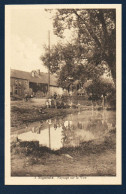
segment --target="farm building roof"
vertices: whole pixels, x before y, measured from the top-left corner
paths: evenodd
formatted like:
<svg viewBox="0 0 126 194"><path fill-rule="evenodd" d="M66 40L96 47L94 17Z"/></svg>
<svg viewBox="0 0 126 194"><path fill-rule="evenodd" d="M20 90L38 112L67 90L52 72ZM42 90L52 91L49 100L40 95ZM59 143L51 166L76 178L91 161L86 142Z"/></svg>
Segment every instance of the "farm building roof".
<svg viewBox="0 0 126 194"><path fill-rule="evenodd" d="M38 71L34 71L35 73L33 78L32 73L33 72L28 72L17 70L11 69L11 74L10 76L15 78L29 80L30 82L39 83L43 83L48 84L48 73L39 72L41 73L39 74L36 72ZM57 81L57 77L53 75L50 74L50 85L54 86L58 86Z"/></svg>

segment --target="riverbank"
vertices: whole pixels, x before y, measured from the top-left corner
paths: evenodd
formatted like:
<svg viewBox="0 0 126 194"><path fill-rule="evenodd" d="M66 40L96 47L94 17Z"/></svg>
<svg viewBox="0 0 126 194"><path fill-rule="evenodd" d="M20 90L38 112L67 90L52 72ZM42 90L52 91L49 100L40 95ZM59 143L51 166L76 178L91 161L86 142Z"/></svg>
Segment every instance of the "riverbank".
<svg viewBox="0 0 126 194"><path fill-rule="evenodd" d="M11 175L14 176L116 176L116 142L115 133L111 132L108 136L103 139L95 140L83 143L78 147L61 148L60 150L54 151L46 147L39 147L38 142L16 142L12 143L11 148Z"/></svg>
<svg viewBox="0 0 126 194"><path fill-rule="evenodd" d="M81 111L78 114L79 108L73 109L74 108L65 109L44 109L42 105L29 102L19 101L21 102L11 102L11 128L12 136L15 135L11 140L11 175L14 176L116 176L116 128L115 123L116 115L114 111L96 111L92 112L91 106L87 107L88 111L83 111L83 107L86 110L86 107L83 106ZM53 124L48 125L51 119ZM24 132L24 135L19 136ZM48 120L49 122L45 122Z"/></svg>
<svg viewBox="0 0 126 194"><path fill-rule="evenodd" d="M12 101L11 104L11 125L12 131L14 131L24 127L28 124L33 122L45 120L57 117L64 117L68 114L73 113L75 113L79 111L79 109L71 108L64 109L48 108L44 108L44 106L40 104L38 104L28 101L29 102L21 101L16 101L18 102Z"/></svg>
<svg viewBox="0 0 126 194"><path fill-rule="evenodd" d="M78 112L81 110L87 111L88 110L92 110L92 106L86 106L82 105L79 107L78 108L76 107L71 108L71 107L63 109L63 108L58 109L56 108L46 108L44 103L37 103L29 101L25 102L26 101L11 101L11 132L18 130L21 128L25 127L30 123L38 121L42 121L55 118L58 117L64 117L69 114L73 114ZM94 107L94 110L102 110L102 107L100 106L96 106L98 107ZM112 110L112 108L108 108L107 110Z"/></svg>

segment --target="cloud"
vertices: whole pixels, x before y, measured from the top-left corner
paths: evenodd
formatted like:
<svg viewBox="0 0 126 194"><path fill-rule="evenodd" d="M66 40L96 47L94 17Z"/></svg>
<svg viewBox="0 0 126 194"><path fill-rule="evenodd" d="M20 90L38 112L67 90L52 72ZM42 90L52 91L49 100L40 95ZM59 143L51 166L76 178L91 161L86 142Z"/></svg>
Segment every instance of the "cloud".
<svg viewBox="0 0 126 194"><path fill-rule="evenodd" d="M69 30L65 30L64 34L65 38L61 39L55 35L54 36L53 29L53 21L52 17L55 12L53 9L53 13L46 12L45 10L37 9L13 9L12 11L11 9L10 25L11 51L11 68L16 69L27 71L30 71L37 68L44 72L47 72L47 70L43 65L41 59L40 61L40 56L45 53L44 52L44 45L48 46L49 42L49 38L48 35L50 30L50 47L51 47L59 42L62 44L65 44L69 42L72 42L72 38L74 38L75 31Z"/></svg>
<svg viewBox="0 0 126 194"><path fill-rule="evenodd" d="M28 38L22 39L18 36L17 35L13 35L11 39L11 67L12 69L16 69L26 71L30 71L34 69L39 69L44 72L47 72L47 70L42 63L42 60L41 62L40 57L42 53L42 49L37 46L32 40L33 39Z"/></svg>

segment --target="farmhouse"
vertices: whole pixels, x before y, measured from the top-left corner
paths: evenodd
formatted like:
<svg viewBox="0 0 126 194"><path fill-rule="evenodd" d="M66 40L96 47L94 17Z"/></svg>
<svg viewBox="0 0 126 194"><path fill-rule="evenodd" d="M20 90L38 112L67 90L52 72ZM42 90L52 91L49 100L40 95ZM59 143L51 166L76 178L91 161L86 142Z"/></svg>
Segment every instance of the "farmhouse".
<svg viewBox="0 0 126 194"><path fill-rule="evenodd" d="M33 70L32 72L28 72L17 70L11 69L10 82L10 90L11 96L15 96L24 97L26 93L28 93L32 94L37 98L42 98L47 96L48 92L48 73L39 72L41 71L39 70ZM50 75L50 86L49 84L50 91L50 95L53 95L56 91L56 93L61 95L63 93L63 89L59 87L58 86L57 81L57 77L53 75Z"/></svg>

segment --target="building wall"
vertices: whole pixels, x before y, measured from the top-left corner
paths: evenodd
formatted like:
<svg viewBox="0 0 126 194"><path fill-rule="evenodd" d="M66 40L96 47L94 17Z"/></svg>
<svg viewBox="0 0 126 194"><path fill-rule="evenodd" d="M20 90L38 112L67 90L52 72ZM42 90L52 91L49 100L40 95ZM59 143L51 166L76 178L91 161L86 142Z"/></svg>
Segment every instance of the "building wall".
<svg viewBox="0 0 126 194"><path fill-rule="evenodd" d="M48 92L48 84L41 84L33 83L37 86L34 88L38 89L38 90L34 92L34 89L33 84L29 83L30 82L26 79L22 79L11 77L10 84L10 88L11 92L10 90L12 96L18 95L19 96L24 97L25 94L29 92L30 89L31 91L35 93L37 98L41 98L46 96ZM64 91L61 87L51 86L50 87L50 95L54 95L54 93L61 95L65 92ZM42 86L38 88L37 87L38 85Z"/></svg>
<svg viewBox="0 0 126 194"><path fill-rule="evenodd" d="M25 96L24 95L25 91L28 90L29 90L29 81L24 79L14 78L12 77L10 81L10 85L11 85L10 89L11 95Z"/></svg>

